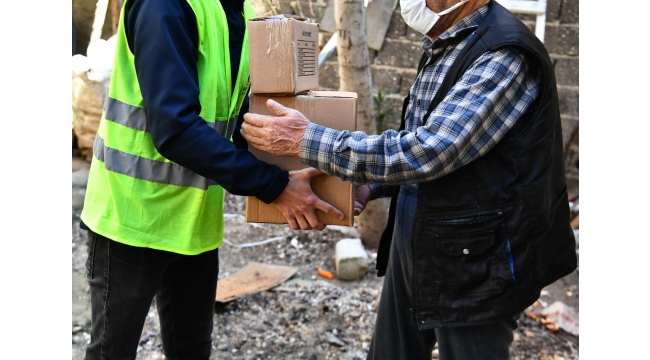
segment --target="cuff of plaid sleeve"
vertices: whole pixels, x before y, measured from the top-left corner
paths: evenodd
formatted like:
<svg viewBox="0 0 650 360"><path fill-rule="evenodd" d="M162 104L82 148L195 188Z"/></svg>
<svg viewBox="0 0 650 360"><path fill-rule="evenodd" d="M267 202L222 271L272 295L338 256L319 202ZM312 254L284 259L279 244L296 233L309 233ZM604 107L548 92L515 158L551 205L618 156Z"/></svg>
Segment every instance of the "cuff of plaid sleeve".
<svg viewBox="0 0 650 360"><path fill-rule="evenodd" d="M374 200L381 197L383 193L383 185L381 184L371 184L369 185L370 193L371 193L370 200Z"/></svg>
<svg viewBox="0 0 650 360"><path fill-rule="evenodd" d="M332 167L334 159L333 149L335 140L339 132L335 130L316 124L310 123L307 128L301 144L300 157L302 163L318 169L328 174L332 174Z"/></svg>

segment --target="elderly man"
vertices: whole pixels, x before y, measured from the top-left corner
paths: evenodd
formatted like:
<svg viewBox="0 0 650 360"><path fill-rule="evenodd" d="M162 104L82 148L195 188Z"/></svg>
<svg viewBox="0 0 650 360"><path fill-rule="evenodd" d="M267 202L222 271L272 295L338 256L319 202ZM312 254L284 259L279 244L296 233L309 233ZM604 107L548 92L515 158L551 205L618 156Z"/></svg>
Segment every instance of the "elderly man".
<svg viewBox="0 0 650 360"><path fill-rule="evenodd" d="M407 25L424 34L422 45L424 51L417 76L403 107L401 131L388 130L379 135L332 130L312 123L301 114L270 100L267 105L278 117L247 113L241 132L251 146L279 155L300 156L302 162L337 177L363 185L357 187L357 213L371 199L392 194L391 217L379 247L377 273L386 275L368 359L429 359L437 341L441 359L507 359L519 315L539 297L540 289L576 269L575 239L569 224L569 212L564 172L562 135L554 71L545 47L524 24L498 3L487 0L401 0L402 15Z"/></svg>

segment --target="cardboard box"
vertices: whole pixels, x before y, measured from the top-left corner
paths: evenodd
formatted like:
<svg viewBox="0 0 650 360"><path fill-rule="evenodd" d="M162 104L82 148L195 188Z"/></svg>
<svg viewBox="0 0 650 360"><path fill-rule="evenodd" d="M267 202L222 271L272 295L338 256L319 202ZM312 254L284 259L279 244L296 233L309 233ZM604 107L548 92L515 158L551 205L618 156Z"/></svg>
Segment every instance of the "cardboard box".
<svg viewBox="0 0 650 360"><path fill-rule="evenodd" d="M291 95L319 88L318 75L318 46L319 24L311 23L303 18L287 15L277 15L261 18L253 19L248 22L250 61L251 93L256 94L282 94Z"/></svg>
<svg viewBox="0 0 650 360"><path fill-rule="evenodd" d="M306 95L290 96L250 95L250 112L267 115L272 115L266 105L266 101L271 98L283 105L300 111L312 122L338 130L356 131L356 112L357 94L350 92L326 91L313 91ZM340 220L319 210L315 212L320 222L326 225L336 225L353 226L354 220L353 206L354 202L354 185L338 178L327 175L322 175L312 179L311 186L315 194L324 201L329 203L345 214L344 220ZM278 224L287 223L286 219L273 204L266 204L255 197L248 197L246 203L246 222L274 223ZM277 165L285 170L299 170L309 166L302 164L299 157L277 156L249 147L250 151L260 160Z"/></svg>

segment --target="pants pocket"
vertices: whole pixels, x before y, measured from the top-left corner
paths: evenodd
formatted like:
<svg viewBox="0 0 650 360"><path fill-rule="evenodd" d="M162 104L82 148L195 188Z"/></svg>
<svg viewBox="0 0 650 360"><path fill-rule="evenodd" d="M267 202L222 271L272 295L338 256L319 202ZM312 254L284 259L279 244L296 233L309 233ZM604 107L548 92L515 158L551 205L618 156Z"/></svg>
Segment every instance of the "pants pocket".
<svg viewBox="0 0 650 360"><path fill-rule="evenodd" d="M97 234L89 230L88 229L87 236L87 258L85 266L86 270L86 276L88 280L92 279L94 274L94 257L97 240Z"/></svg>

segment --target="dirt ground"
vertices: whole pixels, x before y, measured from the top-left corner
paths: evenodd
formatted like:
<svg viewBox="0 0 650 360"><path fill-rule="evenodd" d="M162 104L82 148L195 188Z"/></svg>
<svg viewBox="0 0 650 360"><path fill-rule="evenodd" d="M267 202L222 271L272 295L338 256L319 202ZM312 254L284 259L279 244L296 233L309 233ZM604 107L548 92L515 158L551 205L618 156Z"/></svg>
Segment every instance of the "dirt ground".
<svg viewBox="0 0 650 360"><path fill-rule="evenodd" d="M297 267L298 271L292 278L274 289L239 298L225 304L215 303L212 359L364 359L372 336L376 310L383 280L374 276L376 249L366 248L370 261L367 274L360 281L344 281L326 279L317 275L318 268L334 271L334 248L338 239L356 237L354 228L329 227L323 231L294 231L285 225L253 224L244 222L245 198L227 194L225 209L226 216L225 241L220 248L220 279L236 272L250 262L256 262ZM72 157L72 360L83 359L86 346L90 339L90 310L88 286L84 274L84 267L87 255L86 234L79 227L79 216L83 202L89 164L85 161ZM562 330L552 331L539 319L522 315L510 349L511 359L531 359L542 360L579 359L579 337ZM544 289L538 302L528 310L541 309L559 300L579 311L579 275L576 271ZM145 322L137 352L137 359L163 359L156 306L153 302ZM240 248L235 245L273 238L281 236L280 240L256 247ZM438 358L436 348L431 358Z"/></svg>

